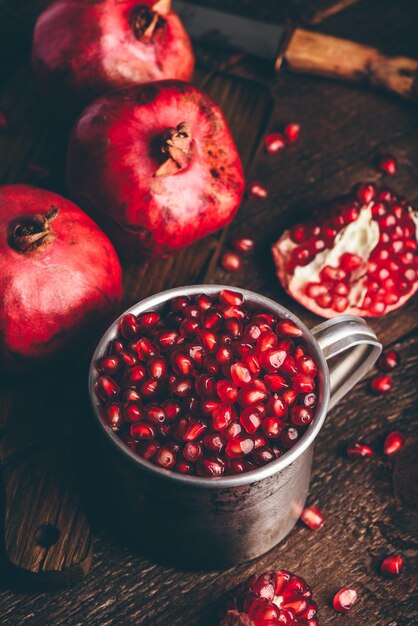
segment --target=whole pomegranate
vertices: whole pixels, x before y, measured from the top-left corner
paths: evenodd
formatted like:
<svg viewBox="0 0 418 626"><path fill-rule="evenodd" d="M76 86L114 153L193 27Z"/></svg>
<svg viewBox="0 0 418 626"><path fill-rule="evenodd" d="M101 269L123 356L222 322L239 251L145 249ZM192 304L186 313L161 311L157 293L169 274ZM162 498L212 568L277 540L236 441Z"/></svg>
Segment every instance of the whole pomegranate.
<svg viewBox="0 0 418 626"><path fill-rule="evenodd" d="M311 223L297 225L284 232L272 249L278 277L286 291L307 308L317 314L329 318L341 313L350 313L365 317L377 317L399 308L418 290L417 267L417 237L418 215L406 199L387 189L379 188L370 183L361 183L354 192L336 200L328 211L317 215Z"/></svg>
<svg viewBox="0 0 418 626"><path fill-rule="evenodd" d="M75 126L70 142L68 158L68 186L73 197L98 220L123 255L130 257L170 254L223 227L232 219L241 201L244 189L242 166L233 140L221 110L208 96L192 85L178 81L161 81L114 92L97 100L85 109Z"/></svg>
<svg viewBox="0 0 418 626"><path fill-rule="evenodd" d="M97 0L93 1L77 0L55 0L40 16L35 26L32 53L32 66L38 82L47 99L60 99L67 107L70 102L83 105L98 96L120 87L168 78L190 80L194 69L194 56L189 38L179 18L171 9L171 0Z"/></svg>
<svg viewBox="0 0 418 626"><path fill-rule="evenodd" d="M312 599L312 593L311 589L304 579L286 570L268 571L261 575L253 575L245 582L240 585L233 593L228 603L228 609L225 616L220 622L220 626L317 626L319 622L317 618L317 605Z"/></svg>
<svg viewBox="0 0 418 626"><path fill-rule="evenodd" d="M0 360L3 369L21 369L33 362L37 362L53 355L65 347L73 344L80 334L88 329L100 327L100 323L108 320L121 296L121 267L112 244L92 220L73 203L54 193L24 185L9 185L0 187L1 224L0 249Z"/></svg>

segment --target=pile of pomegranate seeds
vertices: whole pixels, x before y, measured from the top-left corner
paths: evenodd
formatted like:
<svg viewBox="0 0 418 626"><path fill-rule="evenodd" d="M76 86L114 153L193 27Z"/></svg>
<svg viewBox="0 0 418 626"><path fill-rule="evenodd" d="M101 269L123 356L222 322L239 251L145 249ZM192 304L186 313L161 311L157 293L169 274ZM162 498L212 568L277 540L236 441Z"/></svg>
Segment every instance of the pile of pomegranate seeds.
<svg viewBox="0 0 418 626"><path fill-rule="evenodd" d="M261 575L254 575L236 589L229 601L226 616L220 621L220 626L318 626L316 603L312 599L312 590L304 579L286 570L268 571Z"/></svg>
<svg viewBox="0 0 418 626"><path fill-rule="evenodd" d="M376 317L398 308L410 298L418 288L417 237L418 215L405 199L386 189L380 189L370 183L362 183L354 192L336 200L330 210L318 215L309 223L296 225L286 231L274 245L272 251L279 279L288 293L307 308L317 314L328 318L344 312L367 317Z"/></svg>
<svg viewBox="0 0 418 626"><path fill-rule="evenodd" d="M126 314L120 324L118 337L109 345L108 354L95 363L99 375L94 390L100 402L103 419L137 454L157 465L182 473L210 477L246 472L276 459L297 443L314 418L317 388L317 366L306 349L301 329L292 322L265 311L253 310L246 306L242 294L227 289L214 296L200 294L192 298L181 296L171 300L161 313L150 311L138 316Z"/></svg>

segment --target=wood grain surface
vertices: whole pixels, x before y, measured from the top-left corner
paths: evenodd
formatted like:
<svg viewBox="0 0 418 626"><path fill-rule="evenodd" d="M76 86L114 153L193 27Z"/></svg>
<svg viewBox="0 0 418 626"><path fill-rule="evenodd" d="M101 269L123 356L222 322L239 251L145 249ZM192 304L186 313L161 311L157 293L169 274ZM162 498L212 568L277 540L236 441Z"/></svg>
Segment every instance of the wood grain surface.
<svg viewBox="0 0 418 626"><path fill-rule="evenodd" d="M320 609L320 624L342 623L351 626L411 626L418 624L417 417L418 407L418 302L416 297L400 310L370 323L386 346L393 346L401 353L402 365L395 371L393 393L377 398L367 390L372 373L331 412L317 440L309 503L319 505L327 520L317 533L298 525L283 543L256 561L226 571L192 572L144 559L127 541L107 487L106 464L100 456L86 396L87 349L76 365L22 380L0 379L0 472L3 484L12 490L18 506L10 508L11 493L2 489L3 516L9 529L12 516L25 512L28 540L38 544L37 563L41 571L48 569L48 528L42 536L42 523L68 528L82 537L89 536L88 523L92 526L95 559L85 580L68 589L45 592L30 591L3 566L0 591L0 624L6 626L213 626L226 592L251 573L275 567L287 568L305 577L312 584ZM310 326L319 320L287 297L277 283L269 248L285 227L360 180L382 180L374 164L381 151L391 151L399 160L399 173L389 182L418 206L418 117L416 107L397 98L325 79L282 74L275 78L268 67L246 60L229 72L215 72L201 66L194 77L224 109L242 156L248 180L261 180L271 192L267 200L245 200L230 229L211 237L167 260L132 264L124 268L125 306L165 288L197 282L223 282L261 292L291 308ZM27 59L27 38L11 35L28 3L0 0L0 31L7 22L8 44L0 46L1 66L5 68L0 95L0 108L9 118L9 129L0 132L0 182L5 183L29 181L65 194L64 167L68 127L43 107L34 88ZM268 20L296 19L301 25L320 20L320 31L380 48L384 53L418 58L418 6L415 0L359 0L334 14L331 0L276 0L207 0L205 4ZM219 256L233 236L250 235L256 239L256 250L237 275L227 274L219 267ZM299 143L276 156L266 155L261 142L266 131L279 129L290 120L303 125ZM337 618L329 603L335 591L349 583L359 590L359 601L345 617ZM380 453L385 435L395 427L408 435L408 446L391 462ZM395 580L383 579L378 568L381 557L398 551L405 556L405 571ZM351 439L360 439L373 446L377 454L368 462L346 460L343 447ZM0 553L4 564L4 546L10 556L18 538L3 534ZM79 558L87 571L91 552L89 543L78 543ZM41 494L52 486L57 489L52 515ZM35 162L50 169L46 178L37 178L27 165ZM20 50L21 60L12 61L14 46ZM59 498L61 489L70 499Z"/></svg>

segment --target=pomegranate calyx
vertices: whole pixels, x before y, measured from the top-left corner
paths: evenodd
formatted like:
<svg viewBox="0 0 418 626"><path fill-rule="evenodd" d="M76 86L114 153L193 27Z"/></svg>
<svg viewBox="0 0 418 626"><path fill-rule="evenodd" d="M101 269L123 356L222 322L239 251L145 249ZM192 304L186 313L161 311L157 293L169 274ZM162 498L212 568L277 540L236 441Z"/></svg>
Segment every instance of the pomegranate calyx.
<svg viewBox="0 0 418 626"><path fill-rule="evenodd" d="M51 230L50 224L56 217L59 211L58 208L52 206L46 214L37 214L19 219L19 221L12 224L9 239L10 246L19 252L25 253L37 249L41 246L50 243L56 236Z"/></svg>
<svg viewBox="0 0 418 626"><path fill-rule="evenodd" d="M192 158L192 151L193 141L189 125L185 122L182 122L174 128L169 128L165 131L162 144L161 151L164 155L168 155L168 157L164 162L157 170L154 175L157 176L171 176L187 168Z"/></svg>
<svg viewBox="0 0 418 626"><path fill-rule="evenodd" d="M146 40L152 42L157 32L165 27L166 23L164 16L168 14L171 9L171 0L158 0L153 7L139 5L133 8L130 14L129 21L134 35L137 40Z"/></svg>

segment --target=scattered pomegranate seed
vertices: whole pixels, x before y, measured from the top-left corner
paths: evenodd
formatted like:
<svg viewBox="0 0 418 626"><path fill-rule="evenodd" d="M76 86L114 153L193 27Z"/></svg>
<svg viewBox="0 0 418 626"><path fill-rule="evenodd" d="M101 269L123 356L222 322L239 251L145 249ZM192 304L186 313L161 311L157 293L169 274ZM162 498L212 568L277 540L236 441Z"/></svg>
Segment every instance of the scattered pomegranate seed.
<svg viewBox="0 0 418 626"><path fill-rule="evenodd" d="M390 392L392 388L392 378L387 375L382 376L375 377L371 382L370 387L372 391L376 394L384 394Z"/></svg>
<svg viewBox="0 0 418 626"><path fill-rule="evenodd" d="M230 272L234 272L238 271L241 267L241 261L240 257L236 254L232 252L227 252L222 255L221 264L224 270Z"/></svg>
<svg viewBox="0 0 418 626"><path fill-rule="evenodd" d="M400 555L395 555L384 558L380 566L381 573L387 576L398 576L403 568L404 558Z"/></svg>
<svg viewBox="0 0 418 626"><path fill-rule="evenodd" d="M285 126L284 130L284 134L288 143L294 143L298 141L300 132L300 125L296 123L290 123Z"/></svg>
<svg viewBox="0 0 418 626"><path fill-rule="evenodd" d="M234 240L232 243L233 248L239 252L243 254L247 254L253 251L254 247L254 241L253 239L245 238L241 238Z"/></svg>
<svg viewBox="0 0 418 626"><path fill-rule="evenodd" d="M336 593L333 599L333 607L337 612L344 613L348 612L356 601L358 596L357 592L355 589L348 587L342 589Z"/></svg>
<svg viewBox="0 0 418 626"><path fill-rule="evenodd" d="M357 442L353 442L348 445L346 451L348 457L352 459L372 457L374 453L371 447L367 445Z"/></svg>
<svg viewBox="0 0 418 626"><path fill-rule="evenodd" d="M383 371L390 371L394 369L398 366L400 362L400 358L398 353L394 350L388 350L383 352L378 361L378 367Z"/></svg>
<svg viewBox="0 0 418 626"><path fill-rule="evenodd" d="M285 149L287 144L285 138L283 134L279 132L274 132L269 134L268 134L265 140L265 148L267 153L272 154L276 154L280 152Z"/></svg>
<svg viewBox="0 0 418 626"><path fill-rule="evenodd" d="M307 525L310 529L315 530L319 529L323 525L324 521L323 515L319 509L315 506L311 506L304 509L300 517L301 521Z"/></svg>
<svg viewBox="0 0 418 626"><path fill-rule="evenodd" d="M8 129L9 126L7 118L4 112L0 111L0 130L4 130Z"/></svg>
<svg viewBox="0 0 418 626"><path fill-rule="evenodd" d="M32 176L39 179L43 179L47 178L50 174L50 169L46 166L42 164L36 163L28 163L27 166L27 170L31 176Z"/></svg>
<svg viewBox="0 0 418 626"><path fill-rule="evenodd" d="M392 175L396 174L397 170L397 162L394 156L388 155L382 155L379 160L379 169L384 173L388 175Z"/></svg>
<svg viewBox="0 0 418 626"><path fill-rule="evenodd" d="M404 444L406 439L404 435L398 431L394 431L389 433L385 440L383 448L384 454L389 455L387 456L392 456L398 452L402 448Z"/></svg>
<svg viewBox="0 0 418 626"><path fill-rule="evenodd" d="M264 199L268 197L268 192L266 188L262 183L253 181L255 182L251 182L248 186L248 194L250 198L260 198Z"/></svg>

